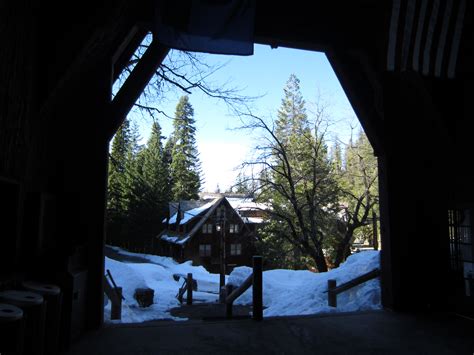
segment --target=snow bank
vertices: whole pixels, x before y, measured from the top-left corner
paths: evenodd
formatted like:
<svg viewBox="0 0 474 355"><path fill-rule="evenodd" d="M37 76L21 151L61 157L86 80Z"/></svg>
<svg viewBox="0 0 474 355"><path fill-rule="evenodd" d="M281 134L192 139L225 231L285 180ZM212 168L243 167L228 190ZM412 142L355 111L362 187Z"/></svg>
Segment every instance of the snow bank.
<svg viewBox="0 0 474 355"><path fill-rule="evenodd" d="M337 308L327 307L327 279L335 279L339 285L381 266L379 251L364 251L351 256L338 268L325 273L315 273L308 271L280 270L271 270L263 272L263 288L264 316L282 316L372 310L381 308L380 284L378 279L371 280L339 295ZM160 319L186 320L171 316L169 309L181 306L175 297L183 280L175 281L172 275L177 274L184 276L191 272L198 283L198 291L193 293L194 300L198 302L214 302L218 301L219 275L210 273L201 266L193 266L190 261L180 264L170 258L153 255L130 253L114 247L115 251L123 255L136 256L149 261L149 263L125 263L106 258L105 268L110 270L118 286L122 287L124 297L121 321L111 321L124 323L141 322ZM147 308L140 308L132 295L137 287L148 287L154 290L154 304ZM253 271L248 267L237 267L228 277L226 282L238 287ZM252 304L251 288L236 300L235 304ZM110 323L110 301L105 309L105 319Z"/></svg>
<svg viewBox="0 0 474 355"><path fill-rule="evenodd" d="M111 301L106 306L104 312L104 317L107 322L120 323L139 323L150 320L165 319L171 319L180 320L180 318L175 318L169 313L169 309L176 307L180 305L175 296L180 285L172 277L168 270L159 265L145 263L141 264L125 263L119 262L112 259L106 258L105 263L105 268L110 270L117 286L122 287L122 292L125 299L122 302L122 319L117 321L110 321ZM136 288L142 288L145 287L154 289L154 304L147 308L140 308L133 296Z"/></svg>
<svg viewBox="0 0 474 355"><path fill-rule="evenodd" d="M182 320L187 319L174 317L168 312L172 308L179 307L180 303L175 297L182 284L182 278L178 282L173 278L174 274L186 275L191 272L198 283L198 291L193 293L193 299L197 302L214 302L218 300L219 280L219 275L209 273L203 266L193 266L191 261L180 264L168 257L127 252L117 247L112 247L115 251L123 255L139 257L150 261L150 263L129 263L121 262L105 257L105 269L110 271L117 286L122 287L122 293L124 297L122 311L122 320L110 321L111 303L107 304L104 311L104 318L106 322L119 323L138 323L153 320L165 319ZM146 308L140 308L133 296L136 288L145 288L145 286L154 290L154 304Z"/></svg>
<svg viewBox="0 0 474 355"><path fill-rule="evenodd" d="M264 316L282 316L355 311L373 310L381 308L381 300L379 279L373 279L338 295L338 307L334 308L327 305L327 279L335 279L339 285L381 266L379 251L364 251L351 256L340 267L325 273L313 273L309 271L277 270L271 270L263 272L263 288ZM251 268L236 268L228 279L236 285L240 285L251 272ZM251 304L252 300L251 288L236 300L235 304Z"/></svg>
<svg viewBox="0 0 474 355"><path fill-rule="evenodd" d="M242 267L238 267L234 268L228 278L227 284L229 284L235 287L239 287L249 276L253 271L251 267L245 266L240 266Z"/></svg>
<svg viewBox="0 0 474 355"><path fill-rule="evenodd" d="M148 261L153 264L161 266L167 270L171 275L176 274L186 277L187 273L192 273L194 278L198 283L198 291L209 292L219 294L219 275L210 273L202 266L193 266L191 260L180 264L171 258L169 257L160 256L149 254L139 254L126 251L117 247L109 246L116 252L123 255L139 257Z"/></svg>

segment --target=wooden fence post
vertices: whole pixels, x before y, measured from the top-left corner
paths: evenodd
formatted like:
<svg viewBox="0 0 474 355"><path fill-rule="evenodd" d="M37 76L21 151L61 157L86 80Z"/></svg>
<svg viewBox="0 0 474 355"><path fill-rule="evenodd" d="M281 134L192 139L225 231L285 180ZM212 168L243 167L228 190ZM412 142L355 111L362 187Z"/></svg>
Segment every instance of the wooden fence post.
<svg viewBox="0 0 474 355"><path fill-rule="evenodd" d="M231 319L233 314L233 302L226 302L227 297L233 292L233 285L228 284L225 286L226 292L226 293L224 301L226 305L226 315L227 319Z"/></svg>
<svg viewBox="0 0 474 355"><path fill-rule="evenodd" d="M228 319L232 319L233 313L233 303L226 303L226 318Z"/></svg>
<svg viewBox="0 0 474 355"><path fill-rule="evenodd" d="M253 256L253 291L252 289L253 296L253 319L259 321L263 319L263 287L262 285L263 281L262 270L263 272L262 263L262 256Z"/></svg>
<svg viewBox="0 0 474 355"><path fill-rule="evenodd" d="M193 295L192 296L193 290L193 280L192 273L188 273L187 276L187 305L192 305L192 301Z"/></svg>
<svg viewBox="0 0 474 355"><path fill-rule="evenodd" d="M332 279L330 279L327 281L328 287L328 306L333 307L337 307L337 294L332 290L335 289L337 287L337 283L336 280Z"/></svg>
<svg viewBox="0 0 474 355"><path fill-rule="evenodd" d="M111 307L111 318L112 320L121 319L122 307L122 288L120 287L115 287L114 290L116 294L115 302L111 299L112 306Z"/></svg>

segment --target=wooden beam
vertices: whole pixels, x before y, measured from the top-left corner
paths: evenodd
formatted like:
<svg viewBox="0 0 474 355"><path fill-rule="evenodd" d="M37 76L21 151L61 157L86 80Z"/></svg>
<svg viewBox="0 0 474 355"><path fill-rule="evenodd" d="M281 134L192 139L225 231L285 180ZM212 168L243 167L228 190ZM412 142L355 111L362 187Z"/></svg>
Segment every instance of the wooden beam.
<svg viewBox="0 0 474 355"><path fill-rule="evenodd" d="M85 42L77 56L75 56L62 76L58 79L53 88L42 104L40 110L41 116L47 116L53 111L57 104L63 102L63 96L68 94L74 85L80 85L83 78L83 73L93 69L97 64L104 60L110 60L111 53L118 45L129 30L131 25L130 20L132 17L132 23L137 21L136 16L139 6L133 2L121 1L113 6L103 24L97 25L96 29L89 39Z"/></svg>
<svg viewBox="0 0 474 355"><path fill-rule="evenodd" d="M112 302L111 311L111 320L119 320L121 319L122 309L122 289L121 287L117 287L116 289L115 287L115 292L117 295L116 299L117 301L116 302Z"/></svg>
<svg viewBox="0 0 474 355"><path fill-rule="evenodd" d="M385 152L385 143L383 125L383 110L382 87L376 74L375 69L371 67L370 63L362 63L364 55L359 53L350 55L345 52L332 50L325 53L327 57L363 128L374 150L375 155L378 157Z"/></svg>
<svg viewBox="0 0 474 355"><path fill-rule="evenodd" d="M227 304L231 304L240 296L252 285L253 279L253 274L252 274L236 289L234 290L227 296L226 301Z"/></svg>
<svg viewBox="0 0 474 355"><path fill-rule="evenodd" d="M344 292L352 288L372 279L380 276L380 271L378 268L369 272L358 277L343 284L338 286L334 289L331 291L337 294Z"/></svg>
<svg viewBox="0 0 474 355"><path fill-rule="evenodd" d="M106 133L109 141L120 126L131 109L145 88L168 53L169 48L162 46L155 40L153 40L149 47L132 72L119 91L116 95L111 103L110 112L109 116L111 120Z"/></svg>
<svg viewBox="0 0 474 355"><path fill-rule="evenodd" d="M107 276L103 276L104 291L108 297L112 305L111 308L111 319L121 319L122 303L122 288L117 286L112 287L106 277Z"/></svg>
<svg viewBox="0 0 474 355"><path fill-rule="evenodd" d="M329 279L327 282L328 288L327 293L328 291L328 306L337 307L337 295L374 278L379 277L381 273L379 269L377 268L373 270L341 285L337 286L337 282L333 279Z"/></svg>
<svg viewBox="0 0 474 355"><path fill-rule="evenodd" d="M136 25L137 26L133 26L131 30L117 50L112 59L113 63L113 83L117 80L122 72L126 67L132 56L144 39L148 32L145 27Z"/></svg>
<svg viewBox="0 0 474 355"><path fill-rule="evenodd" d="M335 290L337 286L337 281L333 279L329 279L328 281L327 279L328 297L328 306L333 307L337 307L337 293L334 292L334 288Z"/></svg>
<svg viewBox="0 0 474 355"><path fill-rule="evenodd" d="M253 288L252 292L253 298L253 319L259 321L263 320L263 273L262 275L263 269L263 260L261 256L253 256Z"/></svg>

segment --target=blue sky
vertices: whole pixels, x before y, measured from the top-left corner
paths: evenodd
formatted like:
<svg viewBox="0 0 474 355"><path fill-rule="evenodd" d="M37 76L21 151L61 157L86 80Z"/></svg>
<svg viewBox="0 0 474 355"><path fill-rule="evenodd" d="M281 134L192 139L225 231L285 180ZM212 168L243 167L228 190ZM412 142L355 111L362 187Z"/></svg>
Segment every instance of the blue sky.
<svg viewBox="0 0 474 355"><path fill-rule="evenodd" d="M229 86L243 88L241 94L252 96L265 95L253 103L253 110L263 117L275 117L283 96L283 88L291 73L300 79L301 91L307 103L309 113L319 91L324 101L329 103L328 111L332 119L340 122L332 128L341 140L347 141L350 134L350 126L358 123L355 115L339 82L324 53L283 48L272 49L268 46L255 45L254 55L245 57L235 56L205 55L204 59L210 64L228 63L225 67L214 73L211 79L215 84L230 82ZM222 191L232 185L237 175L235 168L250 153L253 142L250 132L231 130L239 125L239 120L231 115L225 104L209 98L198 92L190 94L190 101L194 109L197 132L197 142L205 179L204 191L214 191L218 183ZM173 116L178 97L173 95L159 107ZM138 119L142 140L146 140L152 123ZM163 117L160 121L165 136L169 135L172 129L171 120Z"/></svg>

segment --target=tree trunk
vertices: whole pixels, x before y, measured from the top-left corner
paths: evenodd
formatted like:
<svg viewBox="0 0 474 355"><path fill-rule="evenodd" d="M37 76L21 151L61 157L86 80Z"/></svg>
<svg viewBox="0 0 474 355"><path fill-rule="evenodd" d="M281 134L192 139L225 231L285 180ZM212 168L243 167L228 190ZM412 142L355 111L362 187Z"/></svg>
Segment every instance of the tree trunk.
<svg viewBox="0 0 474 355"><path fill-rule="evenodd" d="M318 272L327 272L328 270L326 260L322 251L321 248L317 248L317 250L307 250L308 253L312 258L315 261Z"/></svg>
<svg viewBox="0 0 474 355"><path fill-rule="evenodd" d="M354 231L354 228L348 228L345 234L343 239L339 244L336 251L336 256L334 262L334 267L339 267L340 264L347 258L348 254L349 244L352 239Z"/></svg>

